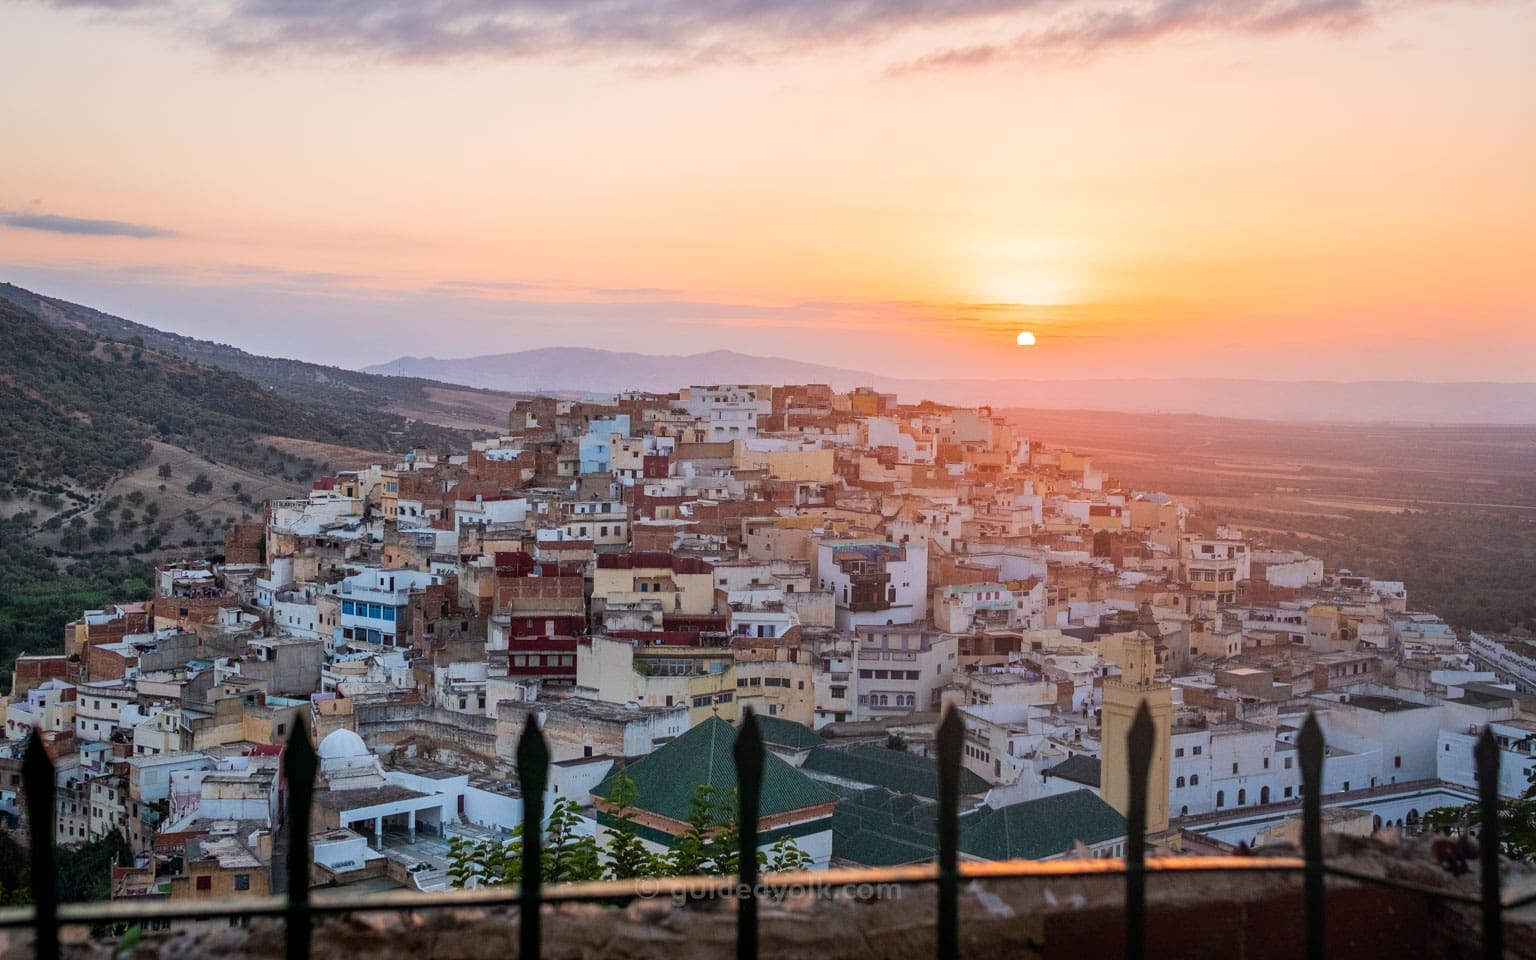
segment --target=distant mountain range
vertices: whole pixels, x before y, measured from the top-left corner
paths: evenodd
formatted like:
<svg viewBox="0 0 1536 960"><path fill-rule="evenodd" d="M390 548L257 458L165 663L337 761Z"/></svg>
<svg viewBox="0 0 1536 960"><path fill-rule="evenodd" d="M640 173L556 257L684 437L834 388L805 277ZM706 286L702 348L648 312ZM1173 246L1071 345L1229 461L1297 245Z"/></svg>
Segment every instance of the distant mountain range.
<svg viewBox="0 0 1536 960"><path fill-rule="evenodd" d="M1427 423L1536 424L1536 383L1369 381L1270 381L1231 379L1092 379L1070 380L977 379L903 379L786 358L754 356L725 350L689 355L649 355L570 346L457 359L407 357L364 368L365 372L444 381L485 389L530 393L612 393L624 390L664 392L699 383L826 383L841 391L862 385L897 394L905 401L931 400L962 405L990 404L995 407L1191 414L1262 420Z"/></svg>

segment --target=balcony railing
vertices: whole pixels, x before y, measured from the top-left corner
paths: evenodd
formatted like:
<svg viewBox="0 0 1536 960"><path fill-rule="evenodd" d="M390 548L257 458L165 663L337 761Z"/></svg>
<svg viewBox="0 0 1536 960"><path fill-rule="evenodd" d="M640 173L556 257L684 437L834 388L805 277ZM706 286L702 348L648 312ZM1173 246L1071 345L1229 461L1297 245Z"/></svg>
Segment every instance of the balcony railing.
<svg viewBox="0 0 1536 960"><path fill-rule="evenodd" d="M532 714L516 748L522 797L522 884L514 890L499 886L434 894L398 891L310 898L310 808L317 768L316 754L303 724L297 724L283 757L290 842L286 854L287 895L192 901L154 900L59 904L53 830L57 816L54 767L36 733L28 743L22 767L30 841L32 906L0 909L0 928L32 927L37 960L59 960L61 924L162 924L173 921L283 917L287 958L309 960L314 916L367 911L412 911L517 905L519 909L519 958L538 958L542 943L542 904L621 903L654 896L735 898L737 958L747 960L758 957L759 901L764 895L811 885L836 883L934 885L938 911L933 950L940 960L959 957L958 905L961 880L1111 876L1124 878L1124 941L1127 960L1143 959L1150 945L1147 934L1147 881L1196 874L1300 874L1303 888L1303 956L1311 960L1325 957L1325 886L1327 878L1386 887L1480 909L1482 956L1502 957L1504 945L1503 911L1536 903L1536 891L1504 899L1501 890L1497 783L1500 752L1491 731L1484 729L1475 748L1481 822L1479 837L1480 892L1474 895L1352 870L1323 862L1322 787L1326 750L1320 726L1310 714L1297 740L1303 789L1302 857L1146 857L1146 824L1155 729L1145 703L1134 719L1127 739L1130 785L1125 858L1046 862L1028 861L959 863L959 792L965 732L959 712L947 710L937 729L939 792L937 815L938 856L936 865L759 876L756 858L764 747L753 712L747 707L734 750L739 786L740 875L558 885L545 891L540 872L545 793L551 754Z"/></svg>

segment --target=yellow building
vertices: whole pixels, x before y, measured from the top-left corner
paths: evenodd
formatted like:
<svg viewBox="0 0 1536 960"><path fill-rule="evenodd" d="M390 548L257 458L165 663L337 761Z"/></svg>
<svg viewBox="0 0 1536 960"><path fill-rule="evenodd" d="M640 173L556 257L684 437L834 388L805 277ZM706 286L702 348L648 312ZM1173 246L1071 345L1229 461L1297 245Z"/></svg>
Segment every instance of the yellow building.
<svg viewBox="0 0 1536 960"><path fill-rule="evenodd" d="M827 449L772 451L755 451L747 449L745 443L738 442L734 445L733 456L734 465L739 469L764 469L769 476L792 482L831 482L836 479L835 460L835 451Z"/></svg>
<svg viewBox="0 0 1536 960"><path fill-rule="evenodd" d="M782 640L758 641L740 638L734 641L737 707L750 706L757 715L781 718L810 727L814 722L815 694L810 649L802 650L799 643Z"/></svg>
<svg viewBox="0 0 1536 960"><path fill-rule="evenodd" d="M1127 739L1135 716L1142 703L1148 704L1154 725L1153 750L1147 785L1147 831L1154 834L1168 828L1171 720L1172 716L1171 685L1156 679L1155 641L1142 631L1122 641L1121 676L1104 680L1102 712L1102 754L1101 778L1103 799L1120 812L1128 815L1130 794L1129 757Z"/></svg>
<svg viewBox="0 0 1536 960"><path fill-rule="evenodd" d="M632 702L645 706L690 706L690 727L715 715L734 723L738 717L737 690L733 651L727 647L697 647L654 644L596 636L582 640L577 649L577 695L618 704Z"/></svg>
<svg viewBox="0 0 1536 960"><path fill-rule="evenodd" d="M269 892L270 862L271 857L270 834L264 831L259 836L257 849L248 848L239 838L232 836L197 838L188 841L184 873L172 879L170 895L172 900L212 899L240 896L266 896Z"/></svg>

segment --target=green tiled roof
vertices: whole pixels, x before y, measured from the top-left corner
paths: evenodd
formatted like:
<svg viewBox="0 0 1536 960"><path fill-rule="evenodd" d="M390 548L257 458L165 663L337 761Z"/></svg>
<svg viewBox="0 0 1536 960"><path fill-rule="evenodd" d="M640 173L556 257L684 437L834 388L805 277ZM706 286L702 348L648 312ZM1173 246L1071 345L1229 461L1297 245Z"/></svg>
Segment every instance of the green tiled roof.
<svg viewBox="0 0 1536 960"><path fill-rule="evenodd" d="M733 751L737 730L726 721L713 716L646 756L611 774L591 791L594 796L607 799L619 774L628 774L637 787L636 808L676 820L686 821L690 815L692 798L698 784L712 784L721 798L738 786ZM765 754L760 812L764 817L836 801L836 795L769 751Z"/></svg>
<svg viewBox="0 0 1536 960"><path fill-rule="evenodd" d="M765 745L775 745L795 750L809 750L822 745L825 741L809 728L796 722L773 716L757 715L756 720Z"/></svg>
<svg viewBox="0 0 1536 960"><path fill-rule="evenodd" d="M1097 787L1101 786L1101 759L1085 755L1075 755L1045 771L1047 777L1057 777L1088 786Z"/></svg>
<svg viewBox="0 0 1536 960"><path fill-rule="evenodd" d="M961 828L958 849L963 853L988 860L1041 859L1069 852L1077 841L1089 846L1124 836L1127 830L1124 817L1088 789L1074 791L1016 804L983 813Z"/></svg>
<svg viewBox="0 0 1536 960"><path fill-rule="evenodd" d="M833 789L842 797L832 821L834 857L866 866L884 866L928 862L936 856L937 834L936 820L937 803L879 788L860 790L840 786Z"/></svg>
<svg viewBox="0 0 1536 960"><path fill-rule="evenodd" d="M938 777L937 760L881 747L860 747L844 750L821 747L811 752L802 766L803 770L857 783L881 787L897 792L933 799L938 798ZM960 789L962 795L987 792L988 784L972 772L962 767Z"/></svg>

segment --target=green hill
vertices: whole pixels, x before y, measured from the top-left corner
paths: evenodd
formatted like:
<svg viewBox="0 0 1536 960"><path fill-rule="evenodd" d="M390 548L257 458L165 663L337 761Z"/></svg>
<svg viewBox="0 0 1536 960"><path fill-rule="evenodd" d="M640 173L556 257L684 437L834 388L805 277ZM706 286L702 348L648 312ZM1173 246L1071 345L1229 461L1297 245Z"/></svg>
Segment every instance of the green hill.
<svg viewBox="0 0 1536 960"><path fill-rule="evenodd" d="M0 306L0 513L0 689L9 684L9 663L17 652L57 650L63 624L91 605L142 598L149 589L150 565L173 546L196 555L219 553L226 525L259 513L257 498L299 492L317 471L317 465L279 447L281 437L386 456L419 446L452 452L465 449L472 434L381 411L398 385L369 386L376 378L357 373L358 387L326 387L320 378L304 381L302 365L210 349L209 355L269 367L266 383L171 350L197 343L90 311L93 323L75 322L84 309L7 287Z"/></svg>
<svg viewBox="0 0 1536 960"><path fill-rule="evenodd" d="M0 283L0 301L10 302L51 325L78 330L100 337L134 343L167 354L239 374L262 386L278 390L293 400L321 404L338 415L369 414L390 409L407 414L413 421L454 426L487 423L499 426L518 395L423 379L368 373L292 359L255 355L229 345L168 332L61 299L42 295L8 283Z"/></svg>
<svg viewBox="0 0 1536 960"><path fill-rule="evenodd" d="M190 450L216 461L268 473L286 471L287 465L251 438L268 434L385 452L405 450L415 446L464 447L465 435L384 413L303 400L225 370L162 353L147 345L105 339L82 331L49 324L9 302L0 301L0 335L7 348L0 352L0 433L10 440L0 451L0 475L14 488L41 490L63 485L87 490L100 488L114 476L146 459L152 438Z"/></svg>

